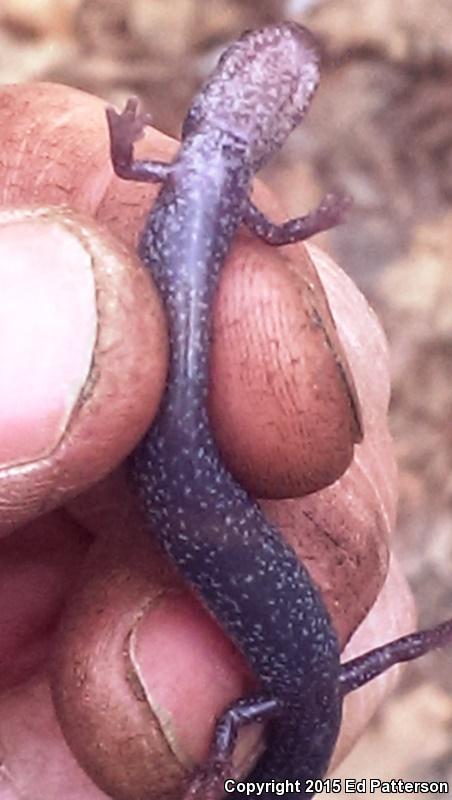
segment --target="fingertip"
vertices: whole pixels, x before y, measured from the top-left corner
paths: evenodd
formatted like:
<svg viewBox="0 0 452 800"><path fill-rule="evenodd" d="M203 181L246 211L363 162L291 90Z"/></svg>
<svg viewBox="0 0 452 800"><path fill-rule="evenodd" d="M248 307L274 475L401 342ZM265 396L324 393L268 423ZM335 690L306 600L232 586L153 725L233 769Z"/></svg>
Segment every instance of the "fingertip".
<svg viewBox="0 0 452 800"><path fill-rule="evenodd" d="M294 497L318 490L335 481L351 463L354 445L361 437L360 405L356 395L353 378L322 286L306 249L299 246L275 250L254 239L244 237L234 248L221 282L216 309L212 361L215 378L212 382L211 412L221 450L231 470L251 492L261 497Z"/></svg>

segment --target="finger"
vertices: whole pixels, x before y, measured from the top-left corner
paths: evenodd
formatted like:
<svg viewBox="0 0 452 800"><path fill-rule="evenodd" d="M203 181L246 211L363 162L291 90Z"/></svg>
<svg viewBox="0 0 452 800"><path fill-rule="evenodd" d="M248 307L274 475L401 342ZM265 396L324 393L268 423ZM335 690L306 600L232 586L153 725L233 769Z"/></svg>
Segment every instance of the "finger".
<svg viewBox="0 0 452 800"><path fill-rule="evenodd" d="M0 274L2 284L0 322L0 529L4 532L56 505L109 472L131 449L145 429L160 400L166 368L166 341L164 320L159 301L139 263L106 233L66 210L44 209L3 211L0 215ZM143 350L154 354L146 370L141 369Z"/></svg>
<svg viewBox="0 0 452 800"><path fill-rule="evenodd" d="M0 698L0 737L2 744L1 788L0 793L2 800L21 800L25 797L49 800L112 800L99 790L75 761L63 739L56 720L48 688L41 675L12 692L4 693Z"/></svg>
<svg viewBox="0 0 452 800"><path fill-rule="evenodd" d="M47 662L52 641L67 595L72 591L79 565L86 553L91 537L65 512L58 510L35 521L9 537L3 537L0 542L0 694L31 678Z"/></svg>
<svg viewBox="0 0 452 800"><path fill-rule="evenodd" d="M358 404L353 380L317 274L304 246L293 246L280 253L251 238L241 238L234 248L221 282L216 308L212 356L213 376L211 398L211 412L219 445L229 467L254 495L276 497L298 496L322 488L335 480L351 462L354 444L361 436Z"/></svg>

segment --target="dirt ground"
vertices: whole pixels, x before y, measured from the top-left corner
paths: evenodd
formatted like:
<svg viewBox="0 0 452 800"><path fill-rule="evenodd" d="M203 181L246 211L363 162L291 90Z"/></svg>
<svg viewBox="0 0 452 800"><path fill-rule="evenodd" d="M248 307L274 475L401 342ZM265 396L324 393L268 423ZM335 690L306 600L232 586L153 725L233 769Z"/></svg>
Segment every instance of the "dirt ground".
<svg viewBox="0 0 452 800"><path fill-rule="evenodd" d="M399 461L401 495L396 548L416 595L422 624L438 621L452 614L452 269L449 262L452 243L452 0L413 0L286 0L2 0L0 7L0 81L50 80L68 84L100 95L119 105L129 94L138 94L152 113L156 127L176 136L190 96L212 67L224 44L244 29L280 19L294 19L314 29L324 49L324 67L321 89L306 121L266 176L292 213L301 213L331 186L346 189L354 196L355 206L351 223L335 231L330 243L335 255L371 300L382 321L390 341L393 366L391 421ZM451 652L428 657L407 670L401 685L337 774L343 777L365 777L448 780L452 787L452 657Z"/></svg>

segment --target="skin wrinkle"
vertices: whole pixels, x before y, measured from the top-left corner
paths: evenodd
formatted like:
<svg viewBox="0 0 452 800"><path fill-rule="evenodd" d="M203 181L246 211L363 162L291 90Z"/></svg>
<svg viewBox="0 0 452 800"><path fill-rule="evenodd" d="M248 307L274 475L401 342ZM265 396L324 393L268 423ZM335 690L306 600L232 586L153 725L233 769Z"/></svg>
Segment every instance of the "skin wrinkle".
<svg viewBox="0 0 452 800"><path fill-rule="evenodd" d="M14 146L11 148L11 152L15 153L16 157L15 161L16 165L16 171L9 163L8 168L8 183L14 186L15 184L19 187L21 185L20 176L20 167L21 161L26 159L27 155L27 147L29 147L31 141L36 142L36 147L39 140L39 137L17 137L13 142Z"/></svg>
<svg viewBox="0 0 452 800"><path fill-rule="evenodd" d="M342 541L342 537L335 537L330 529L318 522L313 514L307 511L302 511L302 515L311 522L314 527L321 532L324 537L331 543L336 551L341 551L348 561L357 563L358 557L352 557L352 555L347 549Z"/></svg>

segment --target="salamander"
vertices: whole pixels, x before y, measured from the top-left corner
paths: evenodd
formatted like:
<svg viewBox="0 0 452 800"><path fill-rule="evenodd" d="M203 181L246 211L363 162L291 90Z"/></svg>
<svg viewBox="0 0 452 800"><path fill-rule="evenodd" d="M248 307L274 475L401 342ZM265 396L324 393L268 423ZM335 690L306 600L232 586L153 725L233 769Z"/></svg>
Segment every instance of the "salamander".
<svg viewBox="0 0 452 800"><path fill-rule="evenodd" d="M254 697L242 698L227 709L217 723L208 764L195 781L189 797L203 787L203 797L218 796L218 784L228 772L238 730L253 721L268 721L267 747L251 775L253 781L296 779L305 790L286 797L309 797L308 781L325 775L339 731L343 696L399 660L407 660L451 637L452 623L445 623L433 631L410 635L341 667L337 635L318 589L289 545L225 467L211 432L206 405L209 379L209 352L212 305L222 265L240 224L271 245L284 245L302 240L341 221L349 203L345 198L329 194L312 213L276 226L249 200L253 176L282 145L291 131L301 122L319 82L319 48L310 31L294 23L286 22L246 33L222 54L216 70L193 101L184 121L179 151L171 163L134 159L133 148L150 119L131 98L121 113L107 109L113 169L123 179L161 183L159 194L145 222L138 253L152 275L166 307L170 338L170 360L166 389L157 417L132 457L132 473L149 526L186 580L246 658L260 685ZM260 796L275 797L271 791Z"/></svg>

